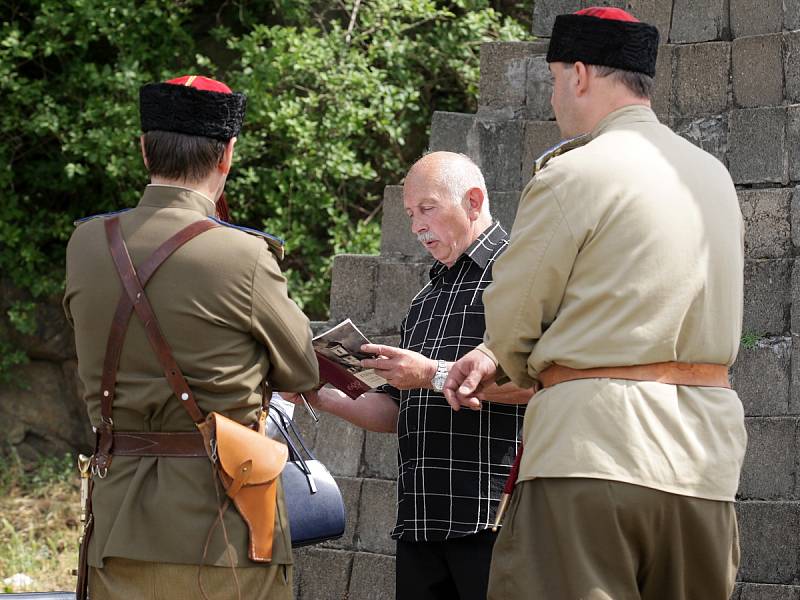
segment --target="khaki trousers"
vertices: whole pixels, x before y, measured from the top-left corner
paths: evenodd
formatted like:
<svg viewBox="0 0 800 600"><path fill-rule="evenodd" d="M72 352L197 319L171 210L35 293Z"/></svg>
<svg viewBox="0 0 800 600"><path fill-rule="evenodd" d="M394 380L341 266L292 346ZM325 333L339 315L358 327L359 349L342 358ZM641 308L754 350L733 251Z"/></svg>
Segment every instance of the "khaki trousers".
<svg viewBox="0 0 800 600"><path fill-rule="evenodd" d="M607 480L576 478L541 478L518 483L492 555L488 599L496 600L728 600L732 593L739 562L738 530L733 504L672 494L640 486Z"/></svg>
<svg viewBox="0 0 800 600"><path fill-rule="evenodd" d="M104 569L90 568L89 579L89 600L199 600L203 598L198 583L198 565L192 565L145 562L120 558L106 559ZM238 579L242 600L293 600L292 565L271 565L263 567L236 568L235 572ZM203 590L209 600L235 600L239 599L231 568L204 566L201 572Z"/></svg>

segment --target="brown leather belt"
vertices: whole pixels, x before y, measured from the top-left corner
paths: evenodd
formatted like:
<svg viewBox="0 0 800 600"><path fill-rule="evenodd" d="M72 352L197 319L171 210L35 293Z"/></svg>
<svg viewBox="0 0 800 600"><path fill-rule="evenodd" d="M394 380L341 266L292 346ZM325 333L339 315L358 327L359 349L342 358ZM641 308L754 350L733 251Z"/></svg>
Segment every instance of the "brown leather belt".
<svg viewBox="0 0 800 600"><path fill-rule="evenodd" d="M576 369L554 364L544 370L538 375L544 389L567 381L582 379L599 378L620 379L638 381L649 381L675 385L730 388L727 366L718 364L670 362L663 362L640 365L612 367L604 367L585 369Z"/></svg>
<svg viewBox="0 0 800 600"><path fill-rule="evenodd" d="M202 434L198 432L126 432L114 431L113 436L113 455L130 456L194 457L207 457Z"/></svg>

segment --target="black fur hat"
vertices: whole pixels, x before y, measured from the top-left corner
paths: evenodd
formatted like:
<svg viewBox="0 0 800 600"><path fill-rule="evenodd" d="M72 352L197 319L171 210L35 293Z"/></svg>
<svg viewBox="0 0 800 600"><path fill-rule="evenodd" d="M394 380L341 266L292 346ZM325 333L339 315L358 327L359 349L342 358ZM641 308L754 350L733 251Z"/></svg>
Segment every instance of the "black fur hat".
<svg viewBox="0 0 800 600"><path fill-rule="evenodd" d="M615 8L588 8L573 14L566 14L557 16L554 24L546 60L550 62L561 62L572 63L580 61L587 64L607 66L654 76L659 40L659 33L656 27L639 21L623 10Z"/></svg>
<svg viewBox="0 0 800 600"><path fill-rule="evenodd" d="M226 142L239 134L244 119L246 104L246 96L241 93L234 93L223 83L203 77L186 76L163 83L148 84L140 87L140 108L141 128L144 133L153 130L167 131L206 137Z"/></svg>

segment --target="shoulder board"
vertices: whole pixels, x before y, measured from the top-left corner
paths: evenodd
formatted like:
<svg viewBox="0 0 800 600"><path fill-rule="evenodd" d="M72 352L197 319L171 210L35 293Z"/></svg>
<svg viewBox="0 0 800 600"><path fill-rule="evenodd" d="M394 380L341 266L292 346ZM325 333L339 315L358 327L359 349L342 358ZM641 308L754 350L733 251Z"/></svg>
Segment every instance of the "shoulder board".
<svg viewBox="0 0 800 600"><path fill-rule="evenodd" d="M107 213L98 214L85 217L73 221L73 225L77 227L78 226L86 222L96 219L106 218L126 212L132 209L130 208L127 208Z"/></svg>
<svg viewBox="0 0 800 600"><path fill-rule="evenodd" d="M591 135L587 133L562 141L546 151L535 161L533 172L534 176L552 159L571 150L584 145L591 140Z"/></svg>
<svg viewBox="0 0 800 600"><path fill-rule="evenodd" d="M223 226L242 231L248 234L263 238L267 243L270 249L279 260L283 260L285 251L284 252L285 241L278 237L262 231L247 227L233 224L211 216L210 215L209 219Z"/></svg>

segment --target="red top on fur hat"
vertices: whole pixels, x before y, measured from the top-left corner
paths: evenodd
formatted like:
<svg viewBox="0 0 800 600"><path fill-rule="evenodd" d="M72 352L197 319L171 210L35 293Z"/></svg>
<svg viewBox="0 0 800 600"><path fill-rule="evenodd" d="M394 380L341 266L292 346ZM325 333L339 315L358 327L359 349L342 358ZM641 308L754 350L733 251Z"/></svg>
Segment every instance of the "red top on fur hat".
<svg viewBox="0 0 800 600"><path fill-rule="evenodd" d="M181 85L201 90L218 92L222 93L231 94L232 90L224 83L202 76L190 75L192 76L186 75L166 81L169 84Z"/></svg>
<svg viewBox="0 0 800 600"><path fill-rule="evenodd" d="M584 15L611 20L633 22L639 23L640 21L632 15L621 9L613 7L591 7L574 12L577 15Z"/></svg>

